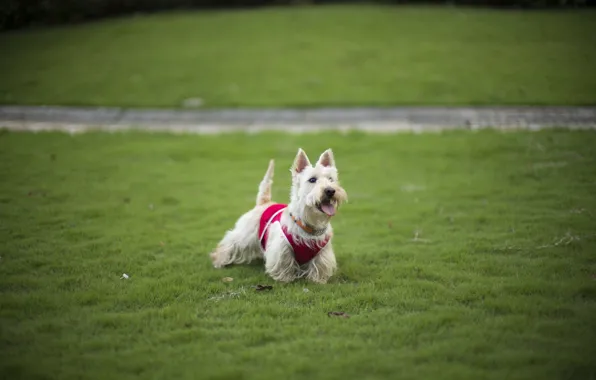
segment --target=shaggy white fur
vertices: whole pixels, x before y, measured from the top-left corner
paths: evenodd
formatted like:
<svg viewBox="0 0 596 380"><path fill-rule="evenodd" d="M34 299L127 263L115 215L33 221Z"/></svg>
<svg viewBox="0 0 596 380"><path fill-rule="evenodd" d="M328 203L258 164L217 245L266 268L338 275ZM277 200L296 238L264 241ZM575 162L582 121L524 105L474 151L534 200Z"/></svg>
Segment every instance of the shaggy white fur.
<svg viewBox="0 0 596 380"><path fill-rule="evenodd" d="M263 251L260 243L259 228L261 215L273 203L271 199L271 191L275 163L271 160L267 171L259 186L255 207L240 217L232 230L227 231L215 250L210 254L214 267L219 268L232 264L248 263L255 259L261 258L265 260L266 273L278 281L289 282L302 277L317 283L326 283L336 270L337 265L331 242L333 232L330 221L336 210L342 203L347 201L347 193L340 185L333 153L330 148L322 153L314 167L303 150L299 149L291 169L292 177L292 185L288 207L283 210L280 222L271 224L268 231L267 245ZM300 265L295 259L293 250L282 230L282 225L286 228L288 233L293 236L296 243L312 246L328 239L329 241L315 257L306 264ZM323 233L315 234L307 232L292 219L291 215L313 229Z"/></svg>

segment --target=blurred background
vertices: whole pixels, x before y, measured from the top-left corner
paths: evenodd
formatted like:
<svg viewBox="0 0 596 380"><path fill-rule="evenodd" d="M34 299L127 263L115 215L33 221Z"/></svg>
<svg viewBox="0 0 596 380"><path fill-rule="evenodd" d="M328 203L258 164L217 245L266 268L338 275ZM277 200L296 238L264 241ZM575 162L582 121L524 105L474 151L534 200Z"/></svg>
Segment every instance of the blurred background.
<svg viewBox="0 0 596 380"><path fill-rule="evenodd" d="M293 5L304 5L342 3L364 3L401 4L434 4L476 6L528 8L593 6L595 2L588 0L453 0L449 1L433 0L379 0L375 1L349 0L208 0L94 0L86 1L64 0L32 0L28 1L10 0L4 0L0 6L0 24L3 29L16 28L33 24L40 24L73 22L102 17L141 12L150 12L169 9L216 8L236 8L266 6Z"/></svg>
<svg viewBox="0 0 596 380"><path fill-rule="evenodd" d="M596 59L596 36L593 32L596 2L584 0L387 1L171 0L98 0L86 1L60 0L4 1L0 5L0 50L0 104L187 108L385 106L416 105L583 105L596 103L596 76L592 74Z"/></svg>

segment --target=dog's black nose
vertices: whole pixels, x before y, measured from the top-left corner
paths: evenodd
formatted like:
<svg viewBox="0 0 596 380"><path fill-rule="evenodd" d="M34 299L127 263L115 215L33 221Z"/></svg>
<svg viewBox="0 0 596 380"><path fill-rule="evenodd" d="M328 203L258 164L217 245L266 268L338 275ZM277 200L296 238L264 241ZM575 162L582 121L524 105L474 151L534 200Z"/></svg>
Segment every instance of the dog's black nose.
<svg viewBox="0 0 596 380"><path fill-rule="evenodd" d="M324 189L326 196L330 198L334 196L335 192L335 189L331 188L332 187L328 187Z"/></svg>

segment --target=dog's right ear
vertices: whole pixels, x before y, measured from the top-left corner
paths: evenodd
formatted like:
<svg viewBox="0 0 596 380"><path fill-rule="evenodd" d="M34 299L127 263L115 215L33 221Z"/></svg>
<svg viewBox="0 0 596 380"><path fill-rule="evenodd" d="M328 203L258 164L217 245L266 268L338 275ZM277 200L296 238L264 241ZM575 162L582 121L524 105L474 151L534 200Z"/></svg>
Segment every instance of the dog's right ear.
<svg viewBox="0 0 596 380"><path fill-rule="evenodd" d="M292 166L292 167L291 171L293 175L301 173L304 169L310 166L311 166L310 162L305 152L300 148L299 149L297 155Z"/></svg>

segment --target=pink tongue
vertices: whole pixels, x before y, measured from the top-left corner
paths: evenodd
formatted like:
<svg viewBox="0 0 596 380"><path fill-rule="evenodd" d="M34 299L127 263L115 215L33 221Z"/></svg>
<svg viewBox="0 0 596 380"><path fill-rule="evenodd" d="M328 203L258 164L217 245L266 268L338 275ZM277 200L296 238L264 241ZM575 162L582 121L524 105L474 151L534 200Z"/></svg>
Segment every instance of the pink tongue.
<svg viewBox="0 0 596 380"><path fill-rule="evenodd" d="M325 203L321 205L321 207L322 211L329 216L334 216L336 211L334 205L333 205L329 203Z"/></svg>

